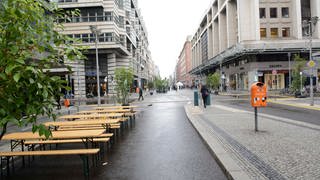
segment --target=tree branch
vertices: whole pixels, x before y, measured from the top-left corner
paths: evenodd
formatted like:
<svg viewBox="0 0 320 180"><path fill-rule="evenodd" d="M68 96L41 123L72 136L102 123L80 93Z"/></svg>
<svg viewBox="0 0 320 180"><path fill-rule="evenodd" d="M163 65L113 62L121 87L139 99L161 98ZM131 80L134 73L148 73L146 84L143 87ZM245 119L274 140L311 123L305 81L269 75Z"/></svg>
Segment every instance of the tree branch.
<svg viewBox="0 0 320 180"><path fill-rule="evenodd" d="M7 130L7 124L9 123L5 123L2 128L2 130L0 136L0 141L6 132Z"/></svg>

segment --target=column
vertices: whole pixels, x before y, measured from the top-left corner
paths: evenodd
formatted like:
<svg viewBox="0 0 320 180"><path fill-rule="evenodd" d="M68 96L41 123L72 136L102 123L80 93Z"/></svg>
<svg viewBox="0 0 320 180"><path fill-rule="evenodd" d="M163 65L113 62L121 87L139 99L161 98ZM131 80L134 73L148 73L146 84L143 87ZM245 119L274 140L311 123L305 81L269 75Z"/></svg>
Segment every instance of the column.
<svg viewBox="0 0 320 180"><path fill-rule="evenodd" d="M116 59L116 55L114 54L108 54L107 59L108 57L108 77L109 75L108 79L109 83L108 81L108 90L109 94L115 94L114 86L115 70L117 68ZM110 82L111 78L110 79L111 75L113 78L113 82Z"/></svg>

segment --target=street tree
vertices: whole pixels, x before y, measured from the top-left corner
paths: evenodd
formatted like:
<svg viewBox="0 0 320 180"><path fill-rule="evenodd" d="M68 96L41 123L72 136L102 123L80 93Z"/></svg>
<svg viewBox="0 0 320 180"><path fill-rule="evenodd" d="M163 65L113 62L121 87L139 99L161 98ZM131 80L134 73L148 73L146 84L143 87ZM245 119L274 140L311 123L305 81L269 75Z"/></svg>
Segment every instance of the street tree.
<svg viewBox="0 0 320 180"><path fill-rule="evenodd" d="M166 92L169 85L169 82L167 78L163 79L162 80L159 76L158 78L155 78L155 85L157 92L164 92L162 93Z"/></svg>
<svg viewBox="0 0 320 180"><path fill-rule="evenodd" d="M64 12L58 9L56 5L44 0L1 0L0 3L0 129L1 127L0 140L7 131L8 122L9 123L22 127L32 123L32 132L38 131L40 135L50 136L50 131L42 125L37 122L38 115L45 115L54 120L56 116L54 112L55 102L55 98L62 88L65 88L65 82L56 76L50 75L49 69L60 64L66 59L71 60L78 59L82 59L81 48L64 42L72 41L69 37L59 33L63 27L61 24L57 23L57 19L63 17Z"/></svg>
<svg viewBox="0 0 320 180"><path fill-rule="evenodd" d="M220 74L216 72L212 74L209 74L207 77L207 84L208 88L210 88L214 90L218 90L220 83Z"/></svg>
<svg viewBox="0 0 320 180"><path fill-rule="evenodd" d="M117 68L115 71L115 88L118 100L118 102L122 104L122 105L126 105L129 103L128 100L130 93L130 88L132 87L133 81L133 72L131 69L123 68Z"/></svg>
<svg viewBox="0 0 320 180"><path fill-rule="evenodd" d="M303 58L298 55L295 55L294 58L294 62L292 76L292 80L291 87L290 87L293 92L297 92L301 90L300 89L301 83L303 86L306 80L306 77L302 76L302 80L301 77L300 72L304 72L303 71L305 68L307 61Z"/></svg>

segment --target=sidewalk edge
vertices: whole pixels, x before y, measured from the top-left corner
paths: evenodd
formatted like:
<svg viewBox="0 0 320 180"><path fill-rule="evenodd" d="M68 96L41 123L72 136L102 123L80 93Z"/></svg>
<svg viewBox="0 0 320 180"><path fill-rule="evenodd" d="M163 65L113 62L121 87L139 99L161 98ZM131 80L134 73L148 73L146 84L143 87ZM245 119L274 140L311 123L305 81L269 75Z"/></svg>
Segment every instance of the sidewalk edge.
<svg viewBox="0 0 320 180"><path fill-rule="evenodd" d="M251 179L238 165L235 160L232 159L230 153L226 151L219 141L219 140L214 137L209 135L206 131L206 127L205 127L199 123L200 118L199 120L192 114L196 114L191 112L190 113L189 105L185 105L184 107L188 118L190 122L200 136L210 152L213 156L229 180L236 180Z"/></svg>

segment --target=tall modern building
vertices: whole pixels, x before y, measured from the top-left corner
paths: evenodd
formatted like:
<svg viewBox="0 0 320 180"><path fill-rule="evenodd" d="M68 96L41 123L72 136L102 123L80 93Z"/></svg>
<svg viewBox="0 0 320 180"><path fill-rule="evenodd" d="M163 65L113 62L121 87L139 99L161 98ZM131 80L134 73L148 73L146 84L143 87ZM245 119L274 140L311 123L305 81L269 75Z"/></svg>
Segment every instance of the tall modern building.
<svg viewBox="0 0 320 180"><path fill-rule="evenodd" d="M253 0L247 1L241 0L213 0L195 33L192 40L192 68L191 73L198 77L198 81L207 74L214 72L219 72L222 78L221 81L224 87L235 90L248 90L253 82L257 81L261 81L267 84L269 90L277 90L289 87L294 55L298 54L309 61L310 39L310 25L312 34L312 47L313 53L320 50L320 22L316 23L318 17L320 17L320 0ZM319 78L319 67L314 67L314 81L318 86Z"/></svg>
<svg viewBox="0 0 320 180"><path fill-rule="evenodd" d="M182 49L179 56L178 61L176 65L176 69L175 71L176 73L175 78L176 76L176 81L179 82L183 83L186 87L190 87L193 85L192 82L191 76L189 73L189 72L191 69L191 37L187 37L187 40L186 40Z"/></svg>
<svg viewBox="0 0 320 180"><path fill-rule="evenodd" d="M97 96L97 84L96 47L98 51L100 85L101 95L114 94L114 81L113 83L115 69L120 67L131 68L135 75L134 86L145 86L148 80L152 80L154 74L153 70L154 64L151 58L151 54L148 48L149 43L146 28L139 9L137 5L137 0L55 0L59 8L61 8L66 11L79 9L79 15L63 18L59 20L64 25L65 29L62 33L81 41L78 42L70 42L78 45L87 46L88 50L84 53L87 59L79 62L68 62L72 67L73 73L69 78L74 96L83 97L89 94ZM96 45L95 31L93 29L97 30L98 36L97 48Z"/></svg>

